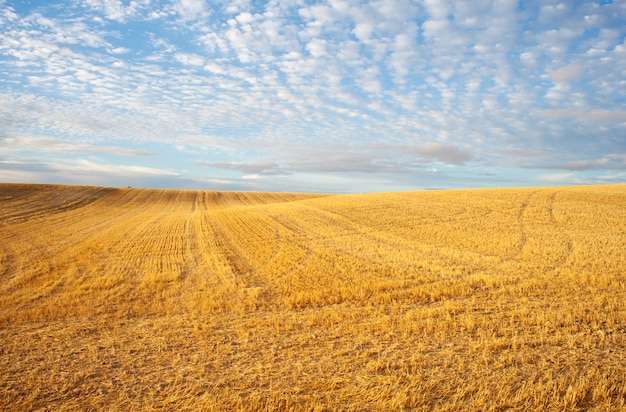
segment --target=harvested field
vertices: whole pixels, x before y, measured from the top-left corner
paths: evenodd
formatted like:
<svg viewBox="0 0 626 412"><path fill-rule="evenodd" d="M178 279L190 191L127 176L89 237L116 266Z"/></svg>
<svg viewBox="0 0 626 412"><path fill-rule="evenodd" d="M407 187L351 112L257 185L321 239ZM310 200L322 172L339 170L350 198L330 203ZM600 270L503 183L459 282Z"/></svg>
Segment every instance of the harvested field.
<svg viewBox="0 0 626 412"><path fill-rule="evenodd" d="M440 191L344 195L186 191L69 186L0 184L0 410L439 410L626 410L626 185Z"/></svg>

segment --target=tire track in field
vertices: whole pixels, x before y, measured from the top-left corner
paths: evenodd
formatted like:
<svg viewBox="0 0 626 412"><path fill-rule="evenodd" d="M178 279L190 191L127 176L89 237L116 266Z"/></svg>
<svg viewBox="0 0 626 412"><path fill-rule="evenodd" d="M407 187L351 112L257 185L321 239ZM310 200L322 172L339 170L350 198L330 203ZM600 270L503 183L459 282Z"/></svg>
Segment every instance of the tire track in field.
<svg viewBox="0 0 626 412"><path fill-rule="evenodd" d="M52 233L69 230L68 228L76 229L78 223L82 223L88 220L90 225L79 225L80 230L74 230L62 239L66 242L52 242L47 245L51 248L58 246L67 246L67 240L88 236L92 233L97 232L108 225L107 209L102 210L100 202L109 202L120 197L119 191L116 191L108 193L96 199L85 207L72 209L66 211L62 213L54 213L40 218L45 219L42 223ZM21 230L27 232L36 234L40 232L39 225L31 224L30 220L24 225L20 226ZM123 216L129 212L121 213L118 211L115 217L118 218ZM93 213L92 208L96 209L98 213ZM77 240L73 243L77 243L81 240Z"/></svg>
<svg viewBox="0 0 626 412"><path fill-rule="evenodd" d="M85 213L84 209L105 197L110 196L115 189L84 186L73 188L47 186L33 194L28 194L29 187L19 186L19 190L27 190L27 194L23 195L24 203L12 205L14 209L10 215L9 224L0 227L0 238L3 244L13 245L13 249L19 245L19 259L15 258L11 259L12 265L4 269L6 280L3 285L6 292L10 293L25 283L44 277L63 268L63 264L58 262L58 255L64 253L66 249L79 243L74 233L66 233L69 227L74 227L73 223L80 221ZM51 293L48 289L41 289L42 292ZM41 227L47 228L45 233L41 232ZM68 201L63 204L62 200Z"/></svg>
<svg viewBox="0 0 626 412"><path fill-rule="evenodd" d="M181 274L181 282L184 282L188 278L190 274L195 274L199 266L199 260L196 254L199 249L197 238L197 234L194 225L195 215L199 198L199 193L195 192L192 199L189 213L185 225L185 237L187 245L186 252L187 258Z"/></svg>
<svg viewBox="0 0 626 412"><path fill-rule="evenodd" d="M231 268L227 266L214 241L216 236L207 221L210 214L208 210L213 204L207 201L209 195L213 196L214 192L202 191L194 192L193 201L186 222L185 228L187 243L185 262L178 292L179 306L184 307L201 307L205 294L210 295L221 289L229 289L233 286L234 278L231 274L224 274L225 271L230 272Z"/></svg>
<svg viewBox="0 0 626 412"><path fill-rule="evenodd" d="M194 242L189 248L198 250L193 265L200 265L218 274L217 279L219 284L241 288L253 288L266 286L268 279L260 274L280 253L283 237L281 233L281 225L274 219L270 220L266 214L255 211L259 216L240 214L250 212L252 207L287 202L304 198L319 197L315 195L285 195L273 193L249 193L200 191L196 202L198 207L202 209L201 225L188 223L188 232L193 231L197 233L187 236ZM262 218L278 223L271 240L274 245L273 250L262 262L257 262L258 255L248 253L254 243L252 239L269 239L266 231L257 229L256 223L261 222Z"/></svg>
<svg viewBox="0 0 626 412"><path fill-rule="evenodd" d="M21 237L25 239L29 238L33 239L41 235L41 226L45 226L49 234L59 240L55 241L47 241L46 248L57 254L61 249L65 249L69 246L77 244L90 235L112 225L112 221L116 221L138 212L132 208L126 207L134 200L134 196L129 196L130 193L116 190L98 198L84 208L67 210L62 213L52 213L46 216L42 215L39 219L44 219L41 223L35 224L29 218L26 222L13 224L9 230L19 231ZM109 203L108 207L100 204L101 203ZM92 207L98 210L95 214ZM79 225L76 223L84 223Z"/></svg>
<svg viewBox="0 0 626 412"><path fill-rule="evenodd" d="M527 196L524 200L518 212L517 219L519 227L520 235L520 244L516 252L510 259L512 259L520 255L527 244L528 240L526 225L524 218L530 204L532 197L539 191L534 191Z"/></svg>
<svg viewBox="0 0 626 412"><path fill-rule="evenodd" d="M299 220L291 219L287 220L289 214L276 216L266 212L271 217L282 227L302 238L306 238L306 255L295 265L291 269L271 278L275 281L290 275L309 264L315 252L315 257L330 263L334 262L337 254L350 257L347 261L354 262L362 262L365 258L372 264L385 264L386 260L370 250L361 249L362 244L369 245L374 244L383 246L390 250L408 252L414 252L415 248L408 244L412 239L405 239L373 225L367 225L353 220L353 217L347 218L342 214L309 205L298 204L299 210L293 215L298 216ZM341 228L341 233L327 232L328 228ZM316 231L312 228L322 228L322 232ZM367 242L361 242L364 238Z"/></svg>
<svg viewBox="0 0 626 412"><path fill-rule="evenodd" d="M520 234L520 243L518 247L510 254L502 258L502 262L506 262L511 261L515 259L521 255L528 242L528 238L527 229L524 217L530 205L532 199L540 190L535 190L528 194L524 199L519 209L516 217L519 230Z"/></svg>
<svg viewBox="0 0 626 412"><path fill-rule="evenodd" d="M566 251L564 255L557 259L554 265L556 268L563 267L567 261L574 251L572 238L565 230L561 225L559 225L554 215L554 207L556 196L563 191L555 191L550 197L548 207L549 220L554 227L557 233L564 239L565 247Z"/></svg>
<svg viewBox="0 0 626 412"><path fill-rule="evenodd" d="M546 261L544 257L541 263L544 268L548 270L562 267L573 252L573 244L571 238L558 223L554 215L554 205L557 194L561 191L556 191L550 194L546 201L543 201L544 197L537 199L539 194L549 192L545 189L531 192L524 200L518 212L517 217L521 239L520 244L516 251L502 260L502 263L520 258L523 254L528 245L529 241L533 240L535 244L538 244L542 251L548 250L556 252L560 250L557 246L550 242L556 239L561 239L565 252L552 261ZM543 223L548 223L552 228L552 233L533 233L532 229L533 225L538 227ZM529 216L531 208L545 211L544 220L534 220Z"/></svg>
<svg viewBox="0 0 626 412"><path fill-rule="evenodd" d="M80 221L87 213L83 210L78 211L74 209L62 214L53 213L48 216L39 216L40 222L36 224L30 219L13 227L20 233L13 232L13 242L21 244L20 253L22 259L35 263L27 266L23 264L19 267L15 266L15 276L22 275L21 281L14 285L12 289L21 286L25 283L43 281L51 281L51 275L56 280L54 288L40 289L46 295L51 295L62 286L64 276L72 262L73 253L77 246L81 248L82 233L67 233L67 227L75 227L71 223ZM49 235L44 238L39 226L46 226ZM88 228L97 231L98 223Z"/></svg>
<svg viewBox="0 0 626 412"><path fill-rule="evenodd" d="M14 249L7 245L7 242L3 241L0 244L0 290L3 290L7 283L9 283L15 275L16 269L16 264L15 253Z"/></svg>
<svg viewBox="0 0 626 412"><path fill-rule="evenodd" d="M352 214L325 208L316 208L311 205L302 206L313 209L315 214L326 223L316 225L312 227L342 227L346 233L342 236L335 234L327 238L337 246L341 245L341 253L349 255L358 260L367 259L373 264L386 264L392 256L402 259L402 254L421 255L428 260L433 259L447 262L458 261L456 264L463 266L468 274L482 270L480 265L468 272L467 263L463 262L467 253L493 259L497 259L502 262L512 260L521 255L528 241L528 233L525 220L525 216L533 196L537 191L529 194L523 200L516 217L512 216L518 223L520 235L520 244L514 252L508 256L503 258L501 254L493 253L478 252L472 249L460 248L451 248L449 246L430 242L424 242L407 233L400 231L394 230L388 226L379 226L376 219L371 222L366 219L359 219ZM476 219L480 221L487 219L495 211L481 207L477 214L465 217L460 212L453 217L446 219L444 223L451 223L462 222ZM368 245L379 245L379 254L366 250L359 249L361 243ZM365 242L356 241L352 244L340 241L341 236L347 239L357 238ZM418 263L414 270L428 270L430 266L425 267ZM324 237L324 233L318 233L320 239ZM429 217L425 219L432 221L437 219ZM473 209L464 208L465 213Z"/></svg>
<svg viewBox="0 0 626 412"><path fill-rule="evenodd" d="M379 225L364 225L362 215L323 208L318 208L331 219L335 219L339 222L347 223L348 227L356 228L361 227L356 231L364 237L377 242L384 240L388 245L402 248L406 247L406 242L415 242L419 239L404 232L399 228L394 227L393 233L386 231ZM446 218L429 216L417 219L411 218L411 223L408 227L413 227L423 222L433 223L438 225L451 223L454 224L461 222L473 220L482 220L494 213L494 209L476 208L474 210L483 209L479 214L469 214L470 208L464 207L461 211L454 213L445 215ZM477 253L484 256L495 257L500 256L492 254L479 252L473 250L460 248L454 248L458 251L465 252ZM442 249L443 247L435 242L429 242L422 239L420 243L427 244L436 249ZM368 229L367 233L364 228Z"/></svg>
<svg viewBox="0 0 626 412"><path fill-rule="evenodd" d="M297 261L286 270L279 274L273 274L269 280L275 282L288 276L305 267L312 258L313 250L311 235L302 225L291 219L288 224L284 219L280 219L268 209L263 210L264 215L270 218L278 225L276 231L277 247L272 257L273 259L277 259L282 249L280 245L284 242L284 236L280 234L280 230L281 226L285 230L294 234L300 239L305 239L305 253L304 257ZM273 260L268 260L263 267L263 269L270 265Z"/></svg>
<svg viewBox="0 0 626 412"><path fill-rule="evenodd" d="M110 239L116 239L115 242L109 242L106 249L111 253L121 257L132 255L134 259L131 265L124 261L121 265L126 271L135 270L138 282L146 275L154 275L158 278L175 280L183 275L187 254L186 223L188 216L188 211L180 212L180 208L185 208L186 197L187 193L182 192L175 196L165 191L159 191L154 202L143 202L137 206L142 212L135 218L136 224L122 236L112 233Z"/></svg>
<svg viewBox="0 0 626 412"><path fill-rule="evenodd" d="M144 207L133 207L139 204L149 204L155 197L155 192L134 190L114 192L94 202L97 206L71 210L63 214L54 214L37 224L31 220L9 228L0 228L0 233L4 232L5 240L20 246L20 256L23 263L14 267L14 275L23 275L22 280L17 283L13 282L12 291L18 285L35 282L45 282L49 285L52 281L54 286L40 289L47 297L61 292L65 283L78 284L84 281L89 282L90 274L105 275L104 271L110 266L98 266L98 262L111 264L118 261L110 252L115 243L112 239L123 239L122 242L127 242L129 238L128 234L137 229L135 226L125 224L145 212ZM42 233L40 229L43 224L47 229L47 234ZM9 231L13 232L11 239L6 236ZM110 203L107 207L99 202ZM32 301L34 297L26 299Z"/></svg>
<svg viewBox="0 0 626 412"><path fill-rule="evenodd" d="M359 242L355 239L366 239L373 244L383 244L390 248L393 243L396 250L409 250L405 242L389 240L386 234L375 227L356 222L341 215L325 209L303 204L297 204L300 208L297 214L301 220L309 223L306 227L292 219L289 226L284 218L289 215L282 215L283 219L272 216L277 223L293 233L299 233L301 237L306 238L307 250L306 256L296 266L280 275L278 279L288 276L305 266L312 258L314 240L316 245L315 250L318 257L331 262L326 254L340 251L343 255L351 256L354 260L371 259L373 255L359 249ZM342 233L316 232L311 228L342 228ZM353 240L349 242L341 241L346 238Z"/></svg>
<svg viewBox="0 0 626 412"><path fill-rule="evenodd" d="M261 285L255 284L260 279L254 279L250 276L253 272L254 268L245 257L243 252L236 246L229 232L228 224L223 224L218 216L214 214L213 226L212 226L216 244L220 253L227 263L233 276L236 286L240 288L256 287Z"/></svg>
<svg viewBox="0 0 626 412"><path fill-rule="evenodd" d="M254 232L254 225L250 226L256 220L254 216L242 216L238 213L246 213L254 206L277 202L281 203L281 198L268 198L268 194L245 194L202 191L200 204L203 210L199 232L200 236L198 246L203 264L207 269L214 271L217 275L218 284L229 287L246 288L253 288L262 286L267 283L267 279L259 275L280 252L281 235L277 226L271 239L275 246L271 254L261 263L251 263L252 256L246 257L249 245L245 234L247 230ZM266 214L255 211L258 215L258 219L265 218L268 222L272 221ZM257 234L250 233L250 236L265 237L263 233Z"/></svg>
<svg viewBox="0 0 626 412"><path fill-rule="evenodd" d="M1 267L2 273L2 287L5 293L11 293L25 283L47 276L59 267L54 265L53 261L75 238L74 233L53 235L67 230L75 222L80 221L85 212L85 208L104 197L110 196L111 192L105 188L80 187L73 191L66 194L65 198L70 199L70 203L65 205L58 203L59 197L47 198L51 191L58 191L56 186L44 187L45 190L35 190L31 187L22 185L17 187L17 192L16 196L25 202L11 204L8 215L13 216L10 220L11 225L0 226L0 241L4 246L7 256ZM84 194L88 199L81 201L75 200ZM46 227L46 233L41 232L41 227ZM50 234L55 240L49 241ZM44 210L48 210L48 214L43 214Z"/></svg>
<svg viewBox="0 0 626 412"><path fill-rule="evenodd" d="M199 191L196 196L196 201L194 212L195 216L190 216L188 223L188 237L190 240L189 248L196 266L195 273L193 270L189 273L196 275L191 279L187 279L196 286L200 284L210 287L220 286L225 287L229 287L233 284L234 280L232 273L224 274L224 269L227 266L223 258L219 253L218 247L215 242L216 235L211 222L213 219L213 212L215 192L207 191ZM229 266L227 271L232 271Z"/></svg>
<svg viewBox="0 0 626 412"><path fill-rule="evenodd" d="M237 274L247 288L256 288L265 285L267 281L260 276L261 269L267 266L272 257L277 255L280 245L276 243L281 238L278 229L268 235L269 231L261 229L267 221L261 214L247 210L242 209L224 215L226 219L224 223L230 239L231 251L234 251L239 257L239 261L246 264L237 269ZM272 253L263 260L259 261L257 254L269 241L272 245ZM256 253L252 251L256 249Z"/></svg>
<svg viewBox="0 0 626 412"><path fill-rule="evenodd" d="M24 203L17 202L7 205L7 212L0 216L0 226L12 224L17 224L41 218L48 218L53 215L58 214L63 214L81 208L85 207L116 190L112 188L96 187L85 186L71 190L67 188L60 188L50 187L36 193L34 197L25 196Z"/></svg>
<svg viewBox="0 0 626 412"><path fill-rule="evenodd" d="M300 205L308 211L309 215L315 215L317 220L325 222L324 224L312 225L316 227L326 228L324 227L342 228L343 233L330 236L326 233L317 233L317 238L326 242L332 242L336 247L338 239L348 238L353 239L353 238L364 239L368 241L359 243L384 245L397 251L413 252L416 250L415 239L396 233L376 225L362 223L366 220L356 220L352 217L347 217L343 214L338 212L306 205ZM358 242L352 241L349 246L346 242L338 244L343 245L344 252L354 256L358 258L364 256L358 248ZM439 247L431 246L437 249Z"/></svg>
<svg viewBox="0 0 626 412"><path fill-rule="evenodd" d="M202 238L200 245L201 253L206 269L211 270L215 276L216 284L223 286L221 287L229 288L237 285L237 279L232 267L226 256L222 253L221 244L218 240L220 236L220 232L217 228L215 222L216 218L213 212L207 211L207 213L203 213L200 223L200 231Z"/></svg>
<svg viewBox="0 0 626 412"><path fill-rule="evenodd" d="M273 245L273 249L270 255L265 258L260 263L250 264L249 261L242 257L244 253L248 253L250 248L254 247L251 241L243 246L238 242L225 239L232 230L234 233L233 225L239 225L238 232L247 230L253 233L254 229L250 224L251 222L245 219L240 219L239 215L230 216L226 226L218 225L221 229L216 228L216 238L222 238L223 240L219 242L222 252L226 251L225 257L234 276L237 280L238 287L246 289L263 287L267 286L268 281L273 281L277 278L273 276L268 277L264 272L280 255L285 240L281 232L289 230L284 225L267 213L255 211L256 217L252 217L253 221L257 219L265 224L271 224L274 229L273 234L269 236L265 236L257 233L258 238L270 238ZM239 236L237 240L246 242L246 236L243 237ZM238 256L240 260L236 261L234 256ZM244 267L242 260L247 262Z"/></svg>
<svg viewBox="0 0 626 412"><path fill-rule="evenodd" d="M20 257L11 259L11 263L12 267L8 268L7 276L3 276L5 280L2 285L2 289L3 294L12 294L16 293L26 299L34 300L40 296L23 296L22 292L25 284L35 281L46 276L54 271L54 266L53 264L54 256L48 248L34 241L23 234L7 228L3 228L2 240L18 248ZM50 291L40 288L41 295Z"/></svg>

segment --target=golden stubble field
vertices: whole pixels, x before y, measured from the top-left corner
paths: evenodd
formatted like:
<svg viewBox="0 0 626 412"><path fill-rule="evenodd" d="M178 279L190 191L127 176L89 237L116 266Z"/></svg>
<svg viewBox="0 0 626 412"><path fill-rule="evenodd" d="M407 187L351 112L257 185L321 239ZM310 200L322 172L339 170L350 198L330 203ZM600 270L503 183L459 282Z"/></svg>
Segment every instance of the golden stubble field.
<svg viewBox="0 0 626 412"><path fill-rule="evenodd" d="M295 194L156 190L69 186L0 184L0 410L341 410L376 411L399 410L626 410L626 185L418 192L328 196Z"/></svg>

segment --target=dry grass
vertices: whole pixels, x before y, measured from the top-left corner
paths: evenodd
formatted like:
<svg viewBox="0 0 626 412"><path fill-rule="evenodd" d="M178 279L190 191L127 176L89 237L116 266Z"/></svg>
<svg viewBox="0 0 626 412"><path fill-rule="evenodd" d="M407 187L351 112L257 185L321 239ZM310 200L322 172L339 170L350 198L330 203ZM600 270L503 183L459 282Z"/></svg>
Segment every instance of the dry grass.
<svg viewBox="0 0 626 412"><path fill-rule="evenodd" d="M626 410L626 185L603 186L423 192L336 196L259 193L230 193L1 184L0 195L0 410L407 410Z"/></svg>

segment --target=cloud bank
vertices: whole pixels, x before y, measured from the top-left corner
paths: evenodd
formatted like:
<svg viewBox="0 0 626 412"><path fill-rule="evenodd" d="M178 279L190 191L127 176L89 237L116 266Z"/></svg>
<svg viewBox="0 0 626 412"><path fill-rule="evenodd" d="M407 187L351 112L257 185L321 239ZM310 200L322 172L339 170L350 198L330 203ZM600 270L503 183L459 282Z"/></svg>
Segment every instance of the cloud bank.
<svg viewBox="0 0 626 412"><path fill-rule="evenodd" d="M584 2L484 0L470 2L393 0L259 1L150 0L58 1L36 4L5 0L0 5L0 181L50 181L120 185L120 172L134 185L259 190L348 191L408 190L435 187L470 187L625 182L624 161L626 154L626 85L622 68L626 66L626 4L620 1Z"/></svg>

